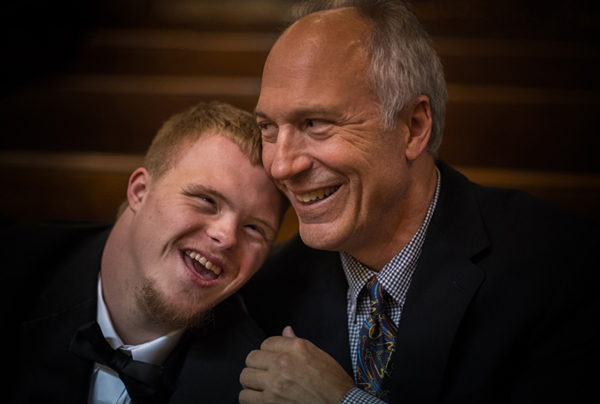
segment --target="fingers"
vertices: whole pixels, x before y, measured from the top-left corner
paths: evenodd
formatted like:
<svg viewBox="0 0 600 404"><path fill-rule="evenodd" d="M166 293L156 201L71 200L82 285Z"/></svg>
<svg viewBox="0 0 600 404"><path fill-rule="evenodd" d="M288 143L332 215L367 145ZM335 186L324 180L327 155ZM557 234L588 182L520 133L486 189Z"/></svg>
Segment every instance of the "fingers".
<svg viewBox="0 0 600 404"><path fill-rule="evenodd" d="M261 391L265 389L266 372L262 370L247 367L243 369L240 375L240 382L244 389L248 389L256 391Z"/></svg>
<svg viewBox="0 0 600 404"><path fill-rule="evenodd" d="M286 326L283 331L282 334L283 337L293 338L296 337L296 336L291 326Z"/></svg>
<svg viewBox="0 0 600 404"><path fill-rule="evenodd" d="M282 331L282 336L272 337L264 341L260 350L253 351L247 356L246 363L247 367L240 376L240 381L245 390L239 397L242 404L260 404L274 403L278 404L297 403L339 403L343 397L354 385L353 380L334 359L309 341L296 337L291 327L287 327Z"/></svg>
<svg viewBox="0 0 600 404"><path fill-rule="evenodd" d="M250 390L244 389L246 390L241 391L238 397L240 404L256 404L261 403L262 395L262 393L258 391Z"/></svg>
<svg viewBox="0 0 600 404"><path fill-rule="evenodd" d="M275 360L277 353L272 352L264 350L254 350L249 353L246 359L246 365L247 367L265 371L269 369L271 365Z"/></svg>
<svg viewBox="0 0 600 404"><path fill-rule="evenodd" d="M262 350L272 352L276 352L293 351L297 349L306 348L305 345L311 343L308 341L297 337L289 338L294 335L283 336L279 336L271 337L263 341L260 348ZM289 333L285 331L285 329L284 332Z"/></svg>

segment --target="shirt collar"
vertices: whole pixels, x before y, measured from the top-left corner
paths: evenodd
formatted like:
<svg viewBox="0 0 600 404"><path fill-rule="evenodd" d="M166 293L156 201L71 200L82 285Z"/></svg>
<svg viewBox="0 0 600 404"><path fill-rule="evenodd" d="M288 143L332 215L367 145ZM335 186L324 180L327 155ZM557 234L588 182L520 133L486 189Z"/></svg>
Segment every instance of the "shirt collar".
<svg viewBox="0 0 600 404"><path fill-rule="evenodd" d="M340 252L340 256L342 264L349 286L349 294L353 297L353 301L357 300L359 294L366 283L370 279L374 276L380 281L384 289L392 298L398 302L402 302L405 292L400 288L392 286L399 275L408 268L415 264L419 256L428 226L436 206L441 186L441 173L436 166L437 179L435 192L425 217L421 225L415 234L406 246L384 266L384 268L379 272L374 271L347 253L345 252Z"/></svg>
<svg viewBox="0 0 600 404"><path fill-rule="evenodd" d="M103 299L101 279L99 275L97 295L98 296L97 313L97 321L105 338L113 349L120 349L131 354L132 359L156 365L161 365L175 347L183 334L184 330L177 330L151 341L138 345L125 345L120 338L114 328L106 305Z"/></svg>

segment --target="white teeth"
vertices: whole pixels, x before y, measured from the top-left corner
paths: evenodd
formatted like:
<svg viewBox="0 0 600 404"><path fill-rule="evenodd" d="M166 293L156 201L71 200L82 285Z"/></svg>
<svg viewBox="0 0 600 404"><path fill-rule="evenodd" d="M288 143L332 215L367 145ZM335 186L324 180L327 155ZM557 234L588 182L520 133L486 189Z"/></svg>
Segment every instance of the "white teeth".
<svg viewBox="0 0 600 404"><path fill-rule="evenodd" d="M300 195L296 195L297 200L301 202L309 202L322 199L330 195L337 190L337 187L328 187L326 188L322 188L312 192L306 194Z"/></svg>
<svg viewBox="0 0 600 404"><path fill-rule="evenodd" d="M218 275L222 272L222 268L214 264L209 261L204 257L197 253L188 250L186 253L189 257L195 260L213 272Z"/></svg>

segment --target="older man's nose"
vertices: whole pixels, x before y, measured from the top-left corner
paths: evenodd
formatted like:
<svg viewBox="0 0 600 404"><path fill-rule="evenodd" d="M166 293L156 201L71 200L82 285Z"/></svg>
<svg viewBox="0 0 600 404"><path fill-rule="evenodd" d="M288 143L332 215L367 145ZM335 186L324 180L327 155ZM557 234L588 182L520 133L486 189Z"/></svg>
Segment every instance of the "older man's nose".
<svg viewBox="0 0 600 404"><path fill-rule="evenodd" d="M283 181L291 178L309 169L311 165L311 160L304 147L301 135L296 133L292 130L288 130L281 128L276 142L271 144L265 144L263 148L263 159L267 172L276 180Z"/></svg>

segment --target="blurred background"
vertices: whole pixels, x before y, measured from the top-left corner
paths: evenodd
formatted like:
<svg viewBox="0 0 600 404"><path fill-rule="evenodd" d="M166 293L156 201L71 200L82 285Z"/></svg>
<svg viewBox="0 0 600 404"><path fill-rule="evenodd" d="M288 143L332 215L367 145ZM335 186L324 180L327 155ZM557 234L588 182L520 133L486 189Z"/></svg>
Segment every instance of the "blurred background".
<svg viewBox="0 0 600 404"><path fill-rule="evenodd" d="M3 4L0 14L1 77L0 83L0 223L50 219L113 220L118 206L124 200L128 177L139 164L153 136L167 118L199 102L218 99L252 112L259 96L261 69L295 2L291 0L30 0ZM600 223L600 139L595 123L600 116L600 2L589 0L413 0L413 10L429 31L444 64L450 97L440 158L480 184L523 189ZM289 212L279 240L289 238L298 229L294 211Z"/></svg>

